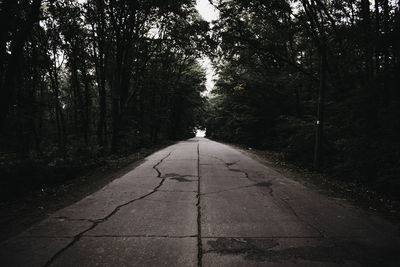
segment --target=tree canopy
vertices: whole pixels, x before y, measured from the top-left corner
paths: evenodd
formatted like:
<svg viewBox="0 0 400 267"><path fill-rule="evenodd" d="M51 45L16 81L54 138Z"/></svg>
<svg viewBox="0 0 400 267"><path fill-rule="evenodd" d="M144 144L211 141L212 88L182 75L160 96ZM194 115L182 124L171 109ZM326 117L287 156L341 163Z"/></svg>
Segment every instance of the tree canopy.
<svg viewBox="0 0 400 267"><path fill-rule="evenodd" d="M195 2L188 0L171 1L145 0L89 0L85 1L63 0L58 1L22 0L18 1L0 1L1 24L0 57L0 89L1 95L0 126L1 130L0 147L2 187L6 190L8 181L17 179L51 179L52 174L43 174L43 169L54 168L74 169L74 165L90 164L98 158L111 153L130 153L141 147L147 147L168 140L178 140L194 136L195 127L200 125L205 99L202 93L205 89L205 71L197 61L208 51L209 25L200 16L195 8Z"/></svg>
<svg viewBox="0 0 400 267"><path fill-rule="evenodd" d="M400 187L399 172L400 93L398 89L400 68L399 59L400 48L398 39L400 26L399 3L387 0L365 1L308 0L290 1L285 0L263 1L230 0L226 1L214 1L220 13L220 17L213 28L213 37L219 44L219 48L214 54L215 65L218 70L218 79L208 106L207 133L209 137L283 152L286 158L319 170L330 171L344 179L354 179L384 187L388 191L397 194Z"/></svg>
<svg viewBox="0 0 400 267"><path fill-rule="evenodd" d="M194 0L20 0L16 1L0 1L1 28L0 33L0 164L1 187L8 191L9 183L23 181L34 184L54 179L54 172L62 173L98 164L98 160L108 156L128 153L169 140L180 140L194 136L195 128L207 128L207 137L280 152L288 159L317 170L329 172L341 178L361 181L395 194L400 193L400 139L400 94L398 89L400 68L400 2L385 0L353 0L349 1L327 0L209 0L219 12L219 19L210 23L203 20L196 9ZM206 71L199 62L206 55L210 57L217 72L215 87L210 94L205 92Z"/></svg>

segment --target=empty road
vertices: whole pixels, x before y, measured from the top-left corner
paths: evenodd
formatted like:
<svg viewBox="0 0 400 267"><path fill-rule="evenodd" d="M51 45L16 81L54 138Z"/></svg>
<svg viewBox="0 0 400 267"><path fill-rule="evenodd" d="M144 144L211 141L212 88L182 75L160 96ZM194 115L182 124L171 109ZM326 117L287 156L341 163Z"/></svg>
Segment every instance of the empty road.
<svg viewBox="0 0 400 267"><path fill-rule="evenodd" d="M194 138L168 147L149 156L142 164L97 192L68 207L58 211L45 220L0 245L0 266L231 266L400 266L400 241L399 228L378 216L361 210L341 200L330 198L287 178L236 150L228 146L202 138Z"/></svg>

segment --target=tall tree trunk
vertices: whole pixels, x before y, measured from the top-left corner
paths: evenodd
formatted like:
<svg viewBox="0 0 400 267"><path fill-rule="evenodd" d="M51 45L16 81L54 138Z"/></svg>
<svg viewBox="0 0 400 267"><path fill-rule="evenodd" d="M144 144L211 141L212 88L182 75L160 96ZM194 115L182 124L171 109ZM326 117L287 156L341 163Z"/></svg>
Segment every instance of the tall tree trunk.
<svg viewBox="0 0 400 267"><path fill-rule="evenodd" d="M120 117L120 111L119 113L120 107L120 100L118 96L113 96L112 101L112 138L111 149L113 153L119 152L118 151L119 147L119 137Z"/></svg>
<svg viewBox="0 0 400 267"><path fill-rule="evenodd" d="M93 38L94 42L98 41L97 42L98 46L98 54L96 58L98 58L96 72L97 81L98 85L99 99L99 117L97 127L97 136L99 145L104 149L106 142L105 135L107 131L106 118L107 114L106 89L106 74L107 54L105 44L105 24L104 5L103 0L97 0L96 3L97 27L97 37ZM96 43L94 45L94 50L95 52Z"/></svg>
<svg viewBox="0 0 400 267"><path fill-rule="evenodd" d="M380 66L380 59L379 61L380 53L378 47L380 40L380 21L379 4L380 0L375 0L375 36L374 49L375 69L374 73L376 76L379 72Z"/></svg>
<svg viewBox="0 0 400 267"><path fill-rule="evenodd" d="M105 68L102 68L100 78L100 82L98 86L99 94L99 107L100 111L99 114L99 118L97 132L98 137L100 146L104 148L105 142L105 134L107 129L106 122L107 109L106 102L106 87L105 72Z"/></svg>
<svg viewBox="0 0 400 267"><path fill-rule="evenodd" d="M66 125L64 115L62 109L62 105L60 102L59 81L58 72L58 68L56 64L56 57L57 53L56 52L57 48L53 42L53 54L54 56L52 64L49 68L49 74L51 82L51 86L53 91L55 104L55 111L57 126L57 136L59 148L65 156L65 151L67 140L67 136Z"/></svg>
<svg viewBox="0 0 400 267"><path fill-rule="evenodd" d="M83 62L83 70L82 70L84 86L85 91L84 92L85 97L84 108L84 120L83 127L85 144L88 144L89 140L89 135L91 131L91 123L90 119L91 109L92 104L90 90L89 79L87 71L86 62Z"/></svg>
<svg viewBox="0 0 400 267"><path fill-rule="evenodd" d="M366 159L364 168L363 169L365 178L369 180L375 176L376 170L376 163L373 159L375 153L373 141L376 129L377 117L377 112L380 94L377 95L378 81L374 71L374 51L376 48L371 38L373 32L371 19L370 4L369 0L361 0L361 15L363 31L363 44L365 44L365 82L364 86L365 90L365 95L364 110L366 121L364 127L364 138L369 141L363 148Z"/></svg>
<svg viewBox="0 0 400 267"><path fill-rule="evenodd" d="M78 133L80 128L83 126L79 127L82 123L80 119L78 119L78 114L82 114L83 109L82 108L82 100L80 84L78 71L77 64L76 60L77 60L75 55L72 55L70 60L71 62L71 86L73 90L73 94L71 95L73 104L73 108L74 128L74 133Z"/></svg>
<svg viewBox="0 0 400 267"><path fill-rule="evenodd" d="M373 44L371 41L372 32L370 11L370 4L369 0L361 0L362 26L363 24L363 43L366 45L365 50L365 60L366 64L365 68L367 77L366 76L367 80L370 80L373 76Z"/></svg>
<svg viewBox="0 0 400 267"><path fill-rule="evenodd" d="M28 39L35 23L39 19L41 0L33 0L28 11L28 15L26 21L16 33L14 38L11 43L11 54L7 56L3 53L4 51L0 51L1 56L0 61L1 66L0 73L0 130L2 129L6 117L9 111L9 107L13 102L15 91L16 76L19 67L25 43ZM2 50L5 49L4 43L8 41L6 39L7 29L1 29L0 33L1 37L0 44ZM11 1L6 1L2 4L2 8L5 8L4 12L7 12L7 8ZM9 57L7 68L4 71L3 66L5 57Z"/></svg>
<svg viewBox="0 0 400 267"><path fill-rule="evenodd" d="M390 48L389 39L389 27L390 19L389 14L390 10L389 9L389 5L388 0L383 0L383 21L384 41L384 46L383 44L384 50L384 65L385 73L387 73L390 61L390 55L389 46Z"/></svg>
<svg viewBox="0 0 400 267"><path fill-rule="evenodd" d="M116 67L114 71L113 85L111 89L112 95L112 139L111 148L114 153L118 152L119 146L119 137L120 107L121 95L122 65L122 48L117 45L116 58Z"/></svg>
<svg viewBox="0 0 400 267"><path fill-rule="evenodd" d="M313 164L315 170L319 170L321 165L323 152L322 153L323 147L323 130L324 122L325 94L327 82L327 56L326 39L322 36L320 40L319 53L319 58L320 62L319 71L319 77L320 81L319 81L318 104L317 116L316 129L316 134L314 152L314 160Z"/></svg>
<svg viewBox="0 0 400 267"><path fill-rule="evenodd" d="M327 9L321 1L316 2L312 1L303 0L302 3L310 23L312 37L318 49L319 63L319 86L318 90L317 113L314 153L313 166L315 170L319 170L321 166L323 152L324 130L324 119L325 99L325 95L327 84L327 73L328 69L327 58L327 41L328 41L324 24L325 18L324 16L328 16L328 20L333 23Z"/></svg>

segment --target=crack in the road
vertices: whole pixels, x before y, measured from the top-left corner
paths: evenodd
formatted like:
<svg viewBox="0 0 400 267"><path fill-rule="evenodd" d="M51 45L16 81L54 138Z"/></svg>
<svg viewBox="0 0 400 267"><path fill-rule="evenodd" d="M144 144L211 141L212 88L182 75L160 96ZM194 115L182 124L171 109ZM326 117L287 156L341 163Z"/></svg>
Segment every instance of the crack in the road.
<svg viewBox="0 0 400 267"><path fill-rule="evenodd" d="M171 178L172 179L176 177L184 177L182 178L189 177L196 177L197 179L197 176L193 175L187 175L175 173L168 173L164 175L166 179L167 178Z"/></svg>
<svg viewBox="0 0 400 267"><path fill-rule="evenodd" d="M222 162L229 171L243 173L247 179L248 177L249 179L249 174L247 172L240 169L235 169L230 167L237 164L241 160L237 160L232 162L226 162L223 160L213 155L206 154L206 155L216 159Z"/></svg>
<svg viewBox="0 0 400 267"><path fill-rule="evenodd" d="M199 146L200 142L198 142L197 147L197 152L198 160L197 158L198 176L198 185L197 202L196 207L197 205L197 226L198 230L197 237L198 257L198 267L202 267L202 258L203 252L202 248L201 231L201 203L200 205L201 198L200 171L200 155Z"/></svg>
<svg viewBox="0 0 400 267"><path fill-rule="evenodd" d="M158 174L157 177L160 178L162 174L157 167L167 158L171 155L172 151L170 152L157 163L152 167ZM162 184L158 186L159 188Z"/></svg>
<svg viewBox="0 0 400 267"><path fill-rule="evenodd" d="M321 239L321 236L296 236L287 235L287 236L274 235L268 236L228 236L224 235L226 236L204 236L201 238L206 239L216 239L220 238L239 239ZM356 236L356 238L361 238L361 236Z"/></svg>
<svg viewBox="0 0 400 267"><path fill-rule="evenodd" d="M268 181L258 182L258 183L246 186L237 187L229 189L222 190L213 192L205 193L202 195L214 194L240 189L252 187L254 186L259 187L265 187L269 189L268 194L272 197L274 197L273 192L272 184L271 182L276 179L274 178L275 179L271 179ZM247 179L251 180L252 181L249 176L248 172L238 169L231 168L231 166L235 165L241 161L237 160L232 162L226 162L222 159L210 154L204 154L210 157L214 158L222 162L229 171L238 172L243 173Z"/></svg>
<svg viewBox="0 0 400 267"><path fill-rule="evenodd" d="M286 205L292 212L297 219L307 225L311 228L315 230L320 236L320 238L323 238L329 241L336 246L341 247L341 244L340 244L332 237L327 235L324 231L320 229L316 226L307 220L299 216L299 215L289 202L287 202L291 199L279 198L282 202L286 204ZM342 249L346 249L347 248L343 248L342 246ZM358 238L360 237L355 237Z"/></svg>
<svg viewBox="0 0 400 267"><path fill-rule="evenodd" d="M269 190L268 194L272 197L274 197L273 192L272 184L271 182L277 178L274 178L267 181L257 183L253 185L248 186L240 187L214 192L206 193L209 194L219 193L223 192L233 190L250 187L254 186L261 187L267 187ZM226 162L223 160L213 155L207 154L206 155L216 159L222 162L229 171L235 172L239 172L244 174L246 178L252 181L254 181L250 178L249 173L240 169L234 169L229 166L231 166L235 165L241 161L237 160L232 162Z"/></svg>
<svg viewBox="0 0 400 267"><path fill-rule="evenodd" d="M259 183L251 185L238 187L234 188L217 191L213 192L205 193L202 195L216 194L228 191L247 188L255 186L263 187L267 187L269 190L268 194L272 197L274 197L271 181L276 179L276 178L269 181ZM290 203L283 198L279 198L279 200L285 204L287 206L297 219L316 231L320 236L321 237L327 237L324 232L308 221L300 217L295 210L290 204ZM212 155L207 155L218 160L224 163L224 164L230 171L234 171L244 173L247 179L249 177L248 173L239 169L234 169L230 168L230 166L235 165L240 161L241 160L239 160L232 162L226 162L223 160L217 157Z"/></svg>
<svg viewBox="0 0 400 267"><path fill-rule="evenodd" d="M92 237L97 238L106 237L127 238L169 238L173 239L188 238L194 238L198 236L196 235L175 235L177 236L171 235L173 236L169 235L85 235L85 237Z"/></svg>
<svg viewBox="0 0 400 267"><path fill-rule="evenodd" d="M181 192L184 193L188 192L192 192L196 193L199 191L195 190L158 190L158 192L174 192L172 193L179 192L177 193Z"/></svg>
<svg viewBox="0 0 400 267"><path fill-rule="evenodd" d="M233 188L208 193L204 193L203 195L214 194L220 193L228 191L251 187L255 186L266 187L270 190L268 192L271 197L274 197L271 181L276 179L272 179L272 180L251 185ZM326 235L319 229L315 226L309 222L300 217L291 205L285 199L281 198L279 198L279 200L286 204L286 205L291 211L297 219L307 225L313 229L318 232L318 234L322 237L326 237ZM218 160L224 163L225 166L231 171L240 172L245 174L246 178L250 178L249 177L248 173L242 170L238 169L234 169L229 166L237 165L236 164L241 160L239 160L232 162L226 162L223 160L213 155L207 155Z"/></svg>
<svg viewBox="0 0 400 267"><path fill-rule="evenodd" d="M71 242L61 249L55 254L54 254L52 258L45 263L44 267L50 266L59 256L69 248L79 241L82 236L89 231L93 229L98 225L106 221L118 212L121 208L130 204L136 201L141 200L155 193L163 184L166 178L162 178L160 182L157 186L153 188L153 190L146 194L138 198L133 199L123 204L119 205L110 213L104 217L100 219L92 221L92 225L83 231L73 237L73 239ZM167 158L171 155L172 151L171 151L164 157L153 166L153 167L157 172L158 173L157 177L160 178L162 174L161 173L158 169L157 167Z"/></svg>
<svg viewBox="0 0 400 267"><path fill-rule="evenodd" d="M173 200L169 201L162 199L145 199L144 201L152 202L169 203L175 204L180 203L188 203L190 204L194 202L191 200ZM158 191L156 192L160 192L162 191Z"/></svg>
<svg viewBox="0 0 400 267"><path fill-rule="evenodd" d="M218 156L207 154L203 154L205 155L216 159L222 162L229 171L243 173L247 179L254 181L254 179L251 179L250 174L247 172L243 170L239 169L236 169L229 167L235 165L241 161L239 160L238 160L231 162L226 162L222 159L217 157ZM276 180L276 177L272 178L271 178L267 181L264 183L270 183L275 180ZM272 190L272 183L271 186L268 186L270 190L270 195L272 196L273 191ZM203 165L214 165L212 164L200 164ZM263 178L266 178L264 175L263 176ZM262 181L260 184L263 183Z"/></svg>
<svg viewBox="0 0 400 267"><path fill-rule="evenodd" d="M205 193L202 195L216 194L228 191L247 188L255 186L263 187L267 187L269 190L268 194L272 197L274 197L271 180L269 181L263 182L251 185L238 187L234 188L217 191L213 192ZM326 236L323 231L319 229L311 223L300 217L292 206L285 199L281 198L279 198L280 201L286 204L286 205L291 211L297 219L316 231L322 237L326 237ZM232 162L226 162L223 160L217 157L212 155L207 155L218 160L224 163L225 166L231 171L240 172L245 174L246 178L250 178L249 177L248 173L239 169L234 169L229 166L236 165L239 161L241 160L239 160Z"/></svg>
<svg viewBox="0 0 400 267"><path fill-rule="evenodd" d="M135 235L131 235L127 234L121 235L99 235L87 234L82 237L129 237L136 238L134 237L142 238L140 237L147 238L145 237L152 238L158 238L156 237L163 238L197 238L197 234L193 235ZM223 238L241 239L245 238L252 239L269 239L273 238L280 239L321 239L321 235L315 236L281 236L276 236L223 236ZM76 236L66 235L51 236L47 235L37 235L33 236L23 236L24 239L35 239L39 238L48 239L69 238L73 238ZM201 239L214 239L221 238L221 236L202 236ZM351 238L359 239L363 238L363 236L351 236ZM203 255L205 252L203 249Z"/></svg>

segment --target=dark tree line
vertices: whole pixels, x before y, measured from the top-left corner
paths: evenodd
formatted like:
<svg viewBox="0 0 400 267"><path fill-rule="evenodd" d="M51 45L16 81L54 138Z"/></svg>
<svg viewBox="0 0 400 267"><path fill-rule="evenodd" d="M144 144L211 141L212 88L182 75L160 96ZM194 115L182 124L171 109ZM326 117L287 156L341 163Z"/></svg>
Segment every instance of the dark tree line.
<svg viewBox="0 0 400 267"><path fill-rule="evenodd" d="M11 1L0 1L1 26L0 33L0 172L2 189L8 190L8 186L25 179L34 184L44 179L52 179L52 174L43 173L48 167L65 171L91 163L111 153L128 153L142 147L151 146L166 140L177 140L193 136L195 127L200 123L205 98L200 94L204 91L205 73L197 61L208 48L208 23L202 20L194 7L194 2L189 0L172 1L160 0L89 0L85 1L63 0L25 0Z"/></svg>
<svg viewBox="0 0 400 267"><path fill-rule="evenodd" d="M358 180L398 195L400 187L400 96L399 85L400 63L400 2L385 0L368 1L364 0L341 1L333 0L301 0L293 1L283 0L261 1L230 0L226 1L214 1L221 14L213 29L214 39L220 44L214 59L219 75L208 107L210 115L207 120L207 135L215 138L283 152L286 157L316 169L332 172L341 178Z"/></svg>

